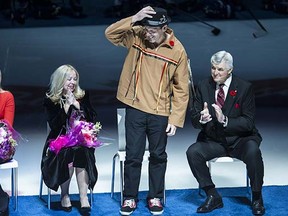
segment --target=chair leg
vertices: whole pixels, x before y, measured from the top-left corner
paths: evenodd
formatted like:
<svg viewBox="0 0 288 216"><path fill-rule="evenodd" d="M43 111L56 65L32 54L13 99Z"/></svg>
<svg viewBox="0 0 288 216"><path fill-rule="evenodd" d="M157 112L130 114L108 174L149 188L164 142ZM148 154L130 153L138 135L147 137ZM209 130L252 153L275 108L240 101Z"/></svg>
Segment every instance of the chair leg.
<svg viewBox="0 0 288 216"><path fill-rule="evenodd" d="M14 209L15 207L15 180L14 177L15 179L14 173L15 175L14 170L14 168L12 168L11 171L11 195L14 202Z"/></svg>
<svg viewBox="0 0 288 216"><path fill-rule="evenodd" d="M42 195L44 194L42 194L43 190L43 177L41 174L40 181L40 185L39 194L39 198L45 202L47 202L43 199ZM51 189L47 187L47 201L48 209L51 209Z"/></svg>
<svg viewBox="0 0 288 216"><path fill-rule="evenodd" d="M48 186L47 189L47 193L48 199L47 197L48 200L47 201L49 211L51 208L51 190Z"/></svg>
<svg viewBox="0 0 288 216"><path fill-rule="evenodd" d="M248 172L246 170L246 186L247 192L250 196L249 182Z"/></svg>
<svg viewBox="0 0 288 216"><path fill-rule="evenodd" d="M90 192L90 205L92 209L93 203L93 192L92 188L89 188Z"/></svg>
<svg viewBox="0 0 288 216"><path fill-rule="evenodd" d="M39 194L39 198L45 202L47 202L43 199L42 194L43 196L43 177L41 174L40 181L40 185ZM47 201L48 209L51 209L51 189L47 187Z"/></svg>
<svg viewBox="0 0 288 216"><path fill-rule="evenodd" d="M43 183L43 178L41 174L40 181L40 185L39 194L39 198L42 199L42 195Z"/></svg>
<svg viewBox="0 0 288 216"><path fill-rule="evenodd" d="M15 170L15 211L17 211L18 207L18 166Z"/></svg>
<svg viewBox="0 0 288 216"><path fill-rule="evenodd" d="M114 194L114 190L115 176L115 167L116 159L118 156L118 154L115 154L113 157L112 168L112 172L111 187L111 198L113 198Z"/></svg>
<svg viewBox="0 0 288 216"><path fill-rule="evenodd" d="M12 168L11 171L11 191L14 203L14 210L17 211L18 205L18 168Z"/></svg>
<svg viewBox="0 0 288 216"><path fill-rule="evenodd" d="M123 194L124 180L124 172L123 168L124 169L123 165L123 161L120 161L120 186L121 200L121 207L123 203Z"/></svg>

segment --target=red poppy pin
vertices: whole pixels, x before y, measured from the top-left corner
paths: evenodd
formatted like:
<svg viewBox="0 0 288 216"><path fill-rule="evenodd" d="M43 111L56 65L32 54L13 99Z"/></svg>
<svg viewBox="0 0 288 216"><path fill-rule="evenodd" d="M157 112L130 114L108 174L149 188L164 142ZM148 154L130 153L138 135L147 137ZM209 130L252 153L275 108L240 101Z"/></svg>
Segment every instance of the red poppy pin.
<svg viewBox="0 0 288 216"><path fill-rule="evenodd" d="M174 41L169 41L170 46L174 46Z"/></svg>
<svg viewBox="0 0 288 216"><path fill-rule="evenodd" d="M236 103L235 106L236 109L240 108L240 107L239 103Z"/></svg>
<svg viewBox="0 0 288 216"><path fill-rule="evenodd" d="M232 96L235 97L237 94L237 90L232 90L228 93Z"/></svg>

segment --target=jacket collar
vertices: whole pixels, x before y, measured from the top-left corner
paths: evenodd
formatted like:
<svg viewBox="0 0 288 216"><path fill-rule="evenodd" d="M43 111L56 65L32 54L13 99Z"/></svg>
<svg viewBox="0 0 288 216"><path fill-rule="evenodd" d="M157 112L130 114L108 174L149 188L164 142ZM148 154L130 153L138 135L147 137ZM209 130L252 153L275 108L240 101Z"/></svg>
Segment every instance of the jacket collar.
<svg viewBox="0 0 288 216"><path fill-rule="evenodd" d="M155 49L158 49L160 47L168 47L172 49L174 47L176 38L175 37L173 30L169 28L167 28L166 33L166 39ZM149 45L146 43L147 41L145 43L145 40L144 40L144 44L146 44L147 47Z"/></svg>
<svg viewBox="0 0 288 216"><path fill-rule="evenodd" d="M172 49L174 47L175 43L175 38L173 30L169 28L167 28L166 32L167 36L165 41L164 41L162 45L164 45L170 47Z"/></svg>

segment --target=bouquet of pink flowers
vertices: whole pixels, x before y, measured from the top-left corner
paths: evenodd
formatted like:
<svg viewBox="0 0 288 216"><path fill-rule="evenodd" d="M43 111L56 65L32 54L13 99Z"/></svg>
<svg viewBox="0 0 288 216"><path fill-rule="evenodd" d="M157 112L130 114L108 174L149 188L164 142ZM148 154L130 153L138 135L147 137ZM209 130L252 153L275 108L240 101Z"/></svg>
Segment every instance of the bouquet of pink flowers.
<svg viewBox="0 0 288 216"><path fill-rule="evenodd" d="M16 150L17 142L17 140L16 142L18 136L16 131L4 120L0 120L0 163L2 163L11 159L14 155Z"/></svg>
<svg viewBox="0 0 288 216"><path fill-rule="evenodd" d="M58 154L61 149L64 148L76 146L84 146L90 148L96 148L101 146L104 144L99 140L98 139L98 135L101 129L102 129L102 125L98 122L94 123L85 121L84 119L83 121L79 112L74 111L76 112L72 112L69 122L69 127L65 135L61 135L54 140L51 140L49 145L49 149L57 154Z"/></svg>

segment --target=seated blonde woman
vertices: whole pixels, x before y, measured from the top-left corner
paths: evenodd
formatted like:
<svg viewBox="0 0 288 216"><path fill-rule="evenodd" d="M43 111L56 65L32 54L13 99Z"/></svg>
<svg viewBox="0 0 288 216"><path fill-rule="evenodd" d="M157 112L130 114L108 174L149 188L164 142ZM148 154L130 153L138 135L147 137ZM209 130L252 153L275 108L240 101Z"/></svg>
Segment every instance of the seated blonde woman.
<svg viewBox="0 0 288 216"><path fill-rule="evenodd" d="M43 151L41 166L44 183L50 188L56 191L60 185L61 191L61 207L63 210L68 212L72 210L72 206L69 195L69 187L71 178L75 170L80 197L81 211L89 211L91 210L87 195L88 188L93 188L96 183L98 175L95 163L95 148L90 148L81 144L63 148L56 152L51 151L51 141L62 135L63 136L67 133L72 115L78 114L83 121L96 123L96 114L90 103L88 92L81 89L79 85L79 74L73 66L69 65L61 65L51 76L50 83L50 87L44 100L44 106L46 111L47 121L51 129L46 141Z"/></svg>

